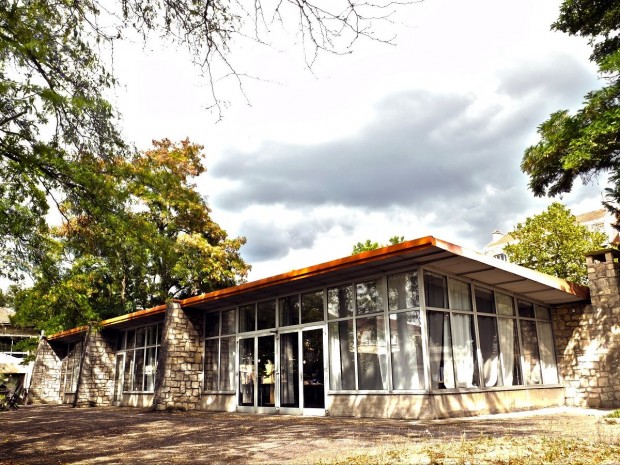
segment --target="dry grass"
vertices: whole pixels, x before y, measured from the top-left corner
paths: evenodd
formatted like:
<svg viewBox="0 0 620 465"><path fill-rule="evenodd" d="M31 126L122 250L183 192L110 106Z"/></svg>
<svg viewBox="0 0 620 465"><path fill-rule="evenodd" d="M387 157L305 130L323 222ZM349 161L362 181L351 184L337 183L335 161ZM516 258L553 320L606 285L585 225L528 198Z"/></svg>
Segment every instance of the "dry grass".
<svg viewBox="0 0 620 465"><path fill-rule="evenodd" d="M611 432L601 427L597 438L593 440L585 440L574 437L536 436L525 437L505 436L494 437L488 436L468 437L464 435L458 440L429 436L427 440L420 440L398 444L388 444L329 460L318 461L322 465L389 465L408 464L433 465L539 465L543 464L564 465L620 465L620 424L616 430Z"/></svg>

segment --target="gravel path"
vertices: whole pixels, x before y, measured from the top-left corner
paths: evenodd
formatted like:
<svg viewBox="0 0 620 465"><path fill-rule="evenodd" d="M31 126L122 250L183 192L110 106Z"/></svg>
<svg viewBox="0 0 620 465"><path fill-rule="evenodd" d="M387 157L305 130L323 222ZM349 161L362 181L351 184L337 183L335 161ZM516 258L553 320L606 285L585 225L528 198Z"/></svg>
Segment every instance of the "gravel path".
<svg viewBox="0 0 620 465"><path fill-rule="evenodd" d="M27 406L11 412L0 412L0 424L3 432L0 438L0 464L105 464L284 463L305 464L328 460L367 448L382 447L412 441L448 441L463 437L496 436L556 436L594 439L618 432L618 425L608 425L600 419L607 411L560 408L510 414L460 419L425 421L286 416L196 412L158 413L145 410L113 407L75 409L69 406L50 406Z"/></svg>

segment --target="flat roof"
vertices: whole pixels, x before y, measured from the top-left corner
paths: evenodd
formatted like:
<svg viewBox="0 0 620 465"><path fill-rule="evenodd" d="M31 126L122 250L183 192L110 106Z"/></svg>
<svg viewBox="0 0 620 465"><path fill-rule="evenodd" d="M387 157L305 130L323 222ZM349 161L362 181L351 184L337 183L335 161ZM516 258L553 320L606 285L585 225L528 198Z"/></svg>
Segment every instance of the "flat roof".
<svg viewBox="0 0 620 465"><path fill-rule="evenodd" d="M424 266L455 276L469 279L479 284L491 286L509 293L515 293L548 305L556 305L587 301L589 297L588 287L558 278L476 252L431 236L421 238L342 258L189 298L178 301L182 307L200 310L208 310L237 305L258 300L272 298L276 295L286 295L355 280L368 276L392 272L415 266ZM167 306L162 305L151 309L144 310L102 321L99 325L103 327L122 327L136 320L164 313ZM48 339L65 339L86 331L88 327L79 327L51 335Z"/></svg>
<svg viewBox="0 0 620 465"><path fill-rule="evenodd" d="M280 295L302 291L360 278L367 275L387 273L413 266L426 265L455 276L467 278L484 285L492 286L511 293L517 293L546 304L553 305L585 301L589 299L589 291L588 287L561 279L479 253L431 236L421 238L308 267L182 300L180 304L184 307L196 307L221 306L216 303L223 302L230 305L271 297L274 293Z"/></svg>

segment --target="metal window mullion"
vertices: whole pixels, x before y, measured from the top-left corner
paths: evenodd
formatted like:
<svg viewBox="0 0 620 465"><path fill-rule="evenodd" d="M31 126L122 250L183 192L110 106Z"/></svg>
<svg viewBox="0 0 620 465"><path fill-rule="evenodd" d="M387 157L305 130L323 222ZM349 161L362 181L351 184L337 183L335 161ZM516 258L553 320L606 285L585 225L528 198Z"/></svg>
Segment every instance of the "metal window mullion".
<svg viewBox="0 0 620 465"><path fill-rule="evenodd" d="M431 382L430 352L429 347L427 312L425 292L423 274L424 270L422 268L418 268L418 283L419 301L420 315L423 359L424 381L424 387L425 391L430 392L432 387Z"/></svg>
<svg viewBox="0 0 620 465"><path fill-rule="evenodd" d="M472 308L472 317L474 320L474 336L476 344L476 354L478 366L478 388L486 387L483 377L483 369L484 363L482 357L481 351L481 347L478 323L478 315L477 304L475 296L475 286L468 282L470 288L470 292ZM499 359L499 339L498 341L498 361ZM493 298L495 298L495 291L490 291L493 292ZM497 320L495 323L497 334Z"/></svg>
<svg viewBox="0 0 620 465"><path fill-rule="evenodd" d="M391 337L389 313L389 295L387 280L387 273L382 278L382 289L384 297L383 302L384 331L386 356L387 360L387 391L392 393L393 389L391 351Z"/></svg>
<svg viewBox="0 0 620 465"><path fill-rule="evenodd" d="M521 371L522 385L530 385L526 382L525 373L525 363L523 345L522 340L521 321L521 317L519 313L518 302L517 297L513 295L513 301L515 316L515 320L517 332L517 338L519 346L519 353L520 365Z"/></svg>

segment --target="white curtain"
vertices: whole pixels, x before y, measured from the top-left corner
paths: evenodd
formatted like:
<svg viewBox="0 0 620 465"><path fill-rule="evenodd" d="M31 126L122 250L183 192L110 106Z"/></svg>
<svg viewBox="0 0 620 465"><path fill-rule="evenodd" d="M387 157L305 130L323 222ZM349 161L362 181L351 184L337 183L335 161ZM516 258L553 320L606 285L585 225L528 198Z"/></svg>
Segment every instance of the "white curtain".
<svg viewBox="0 0 620 465"><path fill-rule="evenodd" d="M427 313L428 322L429 344L430 353L429 354L431 373L432 389L445 388L455 388L454 371L454 366L453 362L449 313L431 311Z"/></svg>
<svg viewBox="0 0 620 465"><path fill-rule="evenodd" d="M554 344L551 325L550 323L546 323L538 322L538 329L539 343L540 357L542 369L542 380L544 384L558 384L558 377L555 356Z"/></svg>
<svg viewBox="0 0 620 465"><path fill-rule="evenodd" d="M449 289L450 307L451 309L466 310L471 311L472 309L470 287L469 283L468 283L449 278Z"/></svg>
<svg viewBox="0 0 620 465"><path fill-rule="evenodd" d="M443 345L442 349L443 371L443 378L444 386L448 389L455 387L454 366L454 363L452 355L450 327L450 323L449 314L446 313L443 322Z"/></svg>
<svg viewBox="0 0 620 465"><path fill-rule="evenodd" d="M478 316L478 325L480 337L479 341L483 364L482 371L484 386L489 387L493 387L498 385L499 371L499 348L497 324L497 319L494 317Z"/></svg>
<svg viewBox="0 0 620 465"><path fill-rule="evenodd" d="M423 387L420 378L422 364L418 362L421 360L421 349L418 345L419 339L416 335L416 328L419 332L419 324L417 318L417 313L411 312L390 315L390 322L392 342L391 348L392 352L392 365L394 389L418 389Z"/></svg>
<svg viewBox="0 0 620 465"><path fill-rule="evenodd" d="M467 315L454 314L453 317L453 351L454 363L456 370L456 387L473 387L474 363L473 357L474 355L473 338L471 334L471 317Z"/></svg>
<svg viewBox="0 0 620 465"><path fill-rule="evenodd" d="M496 299L497 313L500 315L507 315L511 316L514 315L513 304L513 299L511 296L503 294L497 292L495 293Z"/></svg>
<svg viewBox="0 0 620 465"><path fill-rule="evenodd" d="M333 390L342 390L341 360L339 334L339 323L329 323L329 351L330 357L329 362L330 384L330 388Z"/></svg>
<svg viewBox="0 0 620 465"><path fill-rule="evenodd" d="M514 350L514 320L502 318L498 318L498 325L500 348L500 361L503 385L505 386L509 386L513 385L513 379L515 355Z"/></svg>

